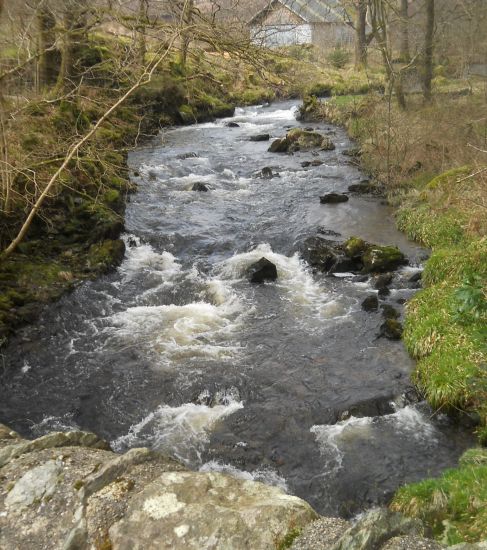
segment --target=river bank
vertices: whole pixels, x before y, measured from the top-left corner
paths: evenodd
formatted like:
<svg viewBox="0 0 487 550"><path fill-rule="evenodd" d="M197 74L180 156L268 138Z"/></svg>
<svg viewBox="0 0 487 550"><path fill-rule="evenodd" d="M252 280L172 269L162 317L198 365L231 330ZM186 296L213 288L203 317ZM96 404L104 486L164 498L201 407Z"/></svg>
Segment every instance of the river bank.
<svg viewBox="0 0 487 550"><path fill-rule="evenodd" d="M475 425L480 445L486 444L486 341L487 219L485 207L485 159L479 142L483 129L470 124L483 109L483 99L477 94L448 100L448 105L420 106L405 112L392 105L392 112L385 100L380 98L338 98L325 105L310 99L302 112L309 119L329 120L344 125L358 143L354 158L369 174L395 207L397 224L408 236L433 250L422 276L423 289L408 302L404 338L408 351L418 361L413 380L432 406ZM487 530L487 518L485 514L487 471L484 464L485 450L473 449L461 461L460 469L449 471L437 480L432 479L400 489L392 503L392 508L422 519L433 528L437 539L450 542L473 541L483 538ZM441 503L436 499L441 492Z"/></svg>

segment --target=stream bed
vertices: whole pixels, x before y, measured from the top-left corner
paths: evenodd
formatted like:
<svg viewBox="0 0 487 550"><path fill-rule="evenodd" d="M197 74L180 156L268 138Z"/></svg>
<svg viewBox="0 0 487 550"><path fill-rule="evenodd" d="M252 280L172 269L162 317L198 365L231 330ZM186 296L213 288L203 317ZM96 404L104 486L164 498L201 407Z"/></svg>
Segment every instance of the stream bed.
<svg viewBox="0 0 487 550"><path fill-rule="evenodd" d="M399 245L410 263L397 273L393 292L383 302L402 309L398 302L411 297L415 291L406 281L420 269L426 253L395 230L391 209L375 197L353 196L344 204L320 204L319 196L330 191L344 192L364 177L342 152L352 146L344 131L326 124L311 125L331 137L337 148L331 152L268 153L269 142L250 141L250 137L262 133L281 138L289 127L301 126L295 119L296 103L238 109L233 120L239 127L228 127L229 119L168 130L129 156L139 188L126 207L126 259L115 272L84 285L47 308L38 322L20 331L5 350L0 378L0 420L31 438L53 431L79 428L93 431L110 441L115 451L143 445L163 451L202 471L214 470L274 484L309 501L321 514L346 516L386 501L400 484L433 475L455 464L471 438L442 415L434 416L424 403L410 402L412 364L401 342L378 338L381 313L365 313L360 306L365 297L376 292L369 281L357 282L351 274L335 277L313 272L300 255L306 238L331 229L344 239L354 234L375 243ZM264 256L277 266L278 281L252 286L246 276L247 267ZM279 174L268 180L259 175L264 166ZM210 188L206 193L190 190L198 182ZM322 165L303 168L301 162L320 160Z"/></svg>

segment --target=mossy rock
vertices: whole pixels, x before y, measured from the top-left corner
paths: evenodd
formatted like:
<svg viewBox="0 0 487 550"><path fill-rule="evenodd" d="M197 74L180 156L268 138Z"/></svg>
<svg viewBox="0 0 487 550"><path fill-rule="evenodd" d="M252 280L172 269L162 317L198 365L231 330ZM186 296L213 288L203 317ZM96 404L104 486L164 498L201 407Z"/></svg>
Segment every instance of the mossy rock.
<svg viewBox="0 0 487 550"><path fill-rule="evenodd" d="M299 128L294 128L288 132L286 138L289 143L289 150L311 150L315 149L328 150L333 150L335 147L329 138L317 132L304 130Z"/></svg>
<svg viewBox="0 0 487 550"><path fill-rule="evenodd" d="M125 245L123 241L118 239L113 241L109 239L91 246L89 250L86 263L88 270L98 272L104 272L120 264L124 258L125 250Z"/></svg>
<svg viewBox="0 0 487 550"><path fill-rule="evenodd" d="M191 106L187 105L181 105L179 108L178 113L180 118L183 123L188 124L194 123L196 121L196 117L194 112Z"/></svg>
<svg viewBox="0 0 487 550"><path fill-rule="evenodd" d="M364 253L362 259L364 266L363 271L367 273L376 272L385 272L393 270L406 263L406 259L403 253L396 246L388 246L370 245Z"/></svg>
<svg viewBox="0 0 487 550"><path fill-rule="evenodd" d="M284 138L280 138L276 139L273 141L268 149L269 152L276 153L284 153L288 152L290 144L287 138L285 136Z"/></svg>
<svg viewBox="0 0 487 550"><path fill-rule="evenodd" d="M362 239L354 236L352 236L344 243L343 248L347 256L351 258L359 256L365 252L370 245Z"/></svg>
<svg viewBox="0 0 487 550"><path fill-rule="evenodd" d="M432 190L442 188L446 188L456 184L457 180L467 176L471 174L474 170L469 166L462 166L464 167L455 168L445 172L434 178L428 183L426 187L428 190Z"/></svg>

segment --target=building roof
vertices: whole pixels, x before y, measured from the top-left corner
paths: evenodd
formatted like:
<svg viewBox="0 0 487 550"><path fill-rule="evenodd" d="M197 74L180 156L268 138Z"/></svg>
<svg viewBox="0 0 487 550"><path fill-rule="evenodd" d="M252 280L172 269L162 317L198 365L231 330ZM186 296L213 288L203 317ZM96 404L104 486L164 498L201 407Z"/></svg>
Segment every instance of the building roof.
<svg viewBox="0 0 487 550"><path fill-rule="evenodd" d="M271 0L267 6L256 14L249 22L249 24L258 24L273 9L279 4L287 8L302 19L304 23L344 23L346 20L346 15L338 0Z"/></svg>

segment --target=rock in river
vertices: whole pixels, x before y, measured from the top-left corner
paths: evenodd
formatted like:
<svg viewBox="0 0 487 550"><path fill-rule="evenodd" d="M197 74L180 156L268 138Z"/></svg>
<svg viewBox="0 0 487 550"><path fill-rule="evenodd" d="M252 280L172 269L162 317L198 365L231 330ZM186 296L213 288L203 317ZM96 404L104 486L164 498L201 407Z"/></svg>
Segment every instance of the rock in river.
<svg viewBox="0 0 487 550"><path fill-rule="evenodd" d="M269 141L270 137L271 136L267 133L262 133L264 134L258 134L250 137L249 140L249 141L258 142L265 141Z"/></svg>
<svg viewBox="0 0 487 550"><path fill-rule="evenodd" d="M208 192L209 190L209 188L205 183L201 182L195 182L192 187L191 190L193 191L204 192Z"/></svg>
<svg viewBox="0 0 487 550"><path fill-rule="evenodd" d="M340 193L329 193L320 197L320 203L325 204L334 204L339 203L346 202L350 199L349 198L346 194Z"/></svg>
<svg viewBox="0 0 487 550"><path fill-rule="evenodd" d="M289 130L285 137L273 141L269 149L270 152L288 152L317 150L326 150L326 151L335 149L335 146L331 140L326 136L314 131L312 132L297 128Z"/></svg>
<svg viewBox="0 0 487 550"><path fill-rule="evenodd" d="M363 310L369 312L378 310L378 299L376 295L370 295L365 298L362 303L361 306Z"/></svg>
<svg viewBox="0 0 487 550"><path fill-rule="evenodd" d="M266 258L264 257L257 262L253 264L249 267L247 272L249 279L251 283L262 283L267 280L269 281L273 281L277 279L277 269L275 265Z"/></svg>
<svg viewBox="0 0 487 550"><path fill-rule="evenodd" d="M401 323L394 319L387 319L380 327L379 337L384 337L391 340L400 340L402 336L403 328Z"/></svg>

